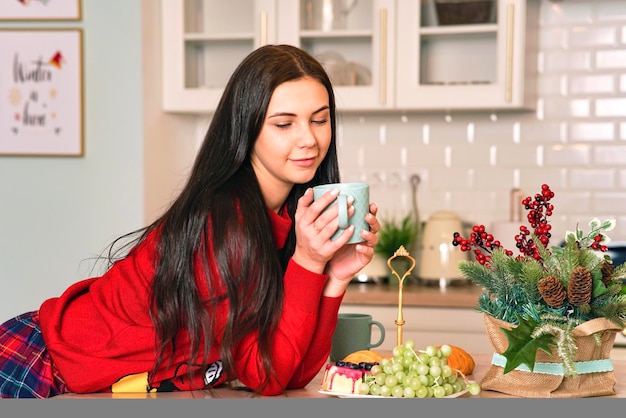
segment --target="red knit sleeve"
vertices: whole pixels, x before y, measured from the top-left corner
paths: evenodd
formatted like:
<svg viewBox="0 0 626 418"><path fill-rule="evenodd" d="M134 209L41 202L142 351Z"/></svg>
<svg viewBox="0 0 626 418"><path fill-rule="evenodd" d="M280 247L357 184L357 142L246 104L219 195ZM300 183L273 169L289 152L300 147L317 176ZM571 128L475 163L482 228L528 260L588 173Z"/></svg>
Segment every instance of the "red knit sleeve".
<svg viewBox="0 0 626 418"><path fill-rule="evenodd" d="M320 369L330 351L330 341L335 324L334 318L338 310L337 300L328 300L321 295L328 276L311 272L291 261L287 268L284 279L285 294L282 315L275 334L272 349L272 361L274 376L270 379L270 383L261 394L266 395L278 395L285 389L294 385L306 385ZM258 362L259 355L257 334L253 333L243 339L236 349L234 360L239 380L245 385L253 389L258 389L265 376L264 372Z"/></svg>

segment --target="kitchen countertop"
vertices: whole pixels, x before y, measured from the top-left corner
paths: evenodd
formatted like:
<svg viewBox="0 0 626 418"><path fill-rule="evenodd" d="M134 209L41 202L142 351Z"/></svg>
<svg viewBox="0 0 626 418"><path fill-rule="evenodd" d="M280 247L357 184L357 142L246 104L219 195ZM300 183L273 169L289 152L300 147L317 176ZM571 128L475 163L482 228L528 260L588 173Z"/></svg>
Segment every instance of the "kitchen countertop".
<svg viewBox="0 0 626 418"><path fill-rule="evenodd" d="M403 306L410 307L476 308L479 296L483 293L482 288L468 281L451 282L445 286L441 287L438 282L430 283L425 283L412 280L404 283L403 290ZM393 280L388 284L360 283L351 283L346 290L342 303L346 305L379 305L398 306L398 280Z"/></svg>
<svg viewBox="0 0 626 418"><path fill-rule="evenodd" d="M250 398L254 396L249 392L242 390L233 390L226 387L221 387L212 392L208 390L173 392L149 393L124 393L114 394L108 393L86 394L64 394L56 398L63 398L81 399L90 398L135 398L140 399L179 398ZM323 367L315 378L305 388L292 390L288 390L286 394L280 397L301 398L330 398L330 396L319 393L324 369ZM626 398L626 360L613 360L613 364L617 381L615 387L616 394L605 398ZM469 380L480 381L491 365L491 355L483 354L474 355L476 367L472 375L468 376ZM514 398L514 396L488 390L482 390L478 397L483 398ZM466 393L465 397L469 397Z"/></svg>

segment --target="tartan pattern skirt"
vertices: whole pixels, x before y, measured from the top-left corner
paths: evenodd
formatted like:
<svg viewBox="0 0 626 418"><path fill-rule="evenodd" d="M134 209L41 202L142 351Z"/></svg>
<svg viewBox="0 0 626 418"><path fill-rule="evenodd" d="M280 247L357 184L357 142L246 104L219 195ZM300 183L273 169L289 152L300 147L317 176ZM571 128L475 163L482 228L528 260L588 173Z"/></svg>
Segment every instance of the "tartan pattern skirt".
<svg viewBox="0 0 626 418"><path fill-rule="evenodd" d="M0 325L0 398L49 398L69 391L65 382L52 362L42 337L37 310L23 314L11 319Z"/></svg>

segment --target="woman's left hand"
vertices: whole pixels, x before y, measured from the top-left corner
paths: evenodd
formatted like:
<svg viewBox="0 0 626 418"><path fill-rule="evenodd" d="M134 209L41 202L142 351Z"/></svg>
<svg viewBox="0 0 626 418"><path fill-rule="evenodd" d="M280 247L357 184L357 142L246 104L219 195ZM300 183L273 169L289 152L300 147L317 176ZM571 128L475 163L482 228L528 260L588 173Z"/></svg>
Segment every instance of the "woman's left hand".
<svg viewBox="0 0 626 418"><path fill-rule="evenodd" d="M374 248L378 242L378 233L380 229L380 224L376 216L379 207L374 203L370 203L370 212L366 217L366 221L369 225L369 231L362 231L361 235L366 241L355 244L349 244L345 245L337 251L328 263L325 272L330 276L324 292L325 296L340 296L344 292L346 287L358 272L364 268L372 259L374 255Z"/></svg>

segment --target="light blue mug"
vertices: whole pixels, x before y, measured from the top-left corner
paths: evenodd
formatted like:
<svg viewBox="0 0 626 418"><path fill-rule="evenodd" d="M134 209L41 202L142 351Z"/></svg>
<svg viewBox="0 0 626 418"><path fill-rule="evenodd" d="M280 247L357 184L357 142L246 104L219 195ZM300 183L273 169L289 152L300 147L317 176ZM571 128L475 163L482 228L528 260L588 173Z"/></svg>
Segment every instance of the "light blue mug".
<svg viewBox="0 0 626 418"><path fill-rule="evenodd" d="M314 200L318 199L327 192L333 189L338 188L340 192L336 200L329 207L338 204L339 228L331 239L335 239L347 228L351 225L354 225L355 229L353 234L348 243L357 243L365 241L361 236L361 231L365 230L369 230L369 225L364 218L369 212L369 185L366 183L353 183L347 182L345 183L337 183L318 185L313 188L314 196ZM354 198L353 206L355 210L354 215L348 218L348 197L350 196Z"/></svg>

